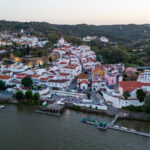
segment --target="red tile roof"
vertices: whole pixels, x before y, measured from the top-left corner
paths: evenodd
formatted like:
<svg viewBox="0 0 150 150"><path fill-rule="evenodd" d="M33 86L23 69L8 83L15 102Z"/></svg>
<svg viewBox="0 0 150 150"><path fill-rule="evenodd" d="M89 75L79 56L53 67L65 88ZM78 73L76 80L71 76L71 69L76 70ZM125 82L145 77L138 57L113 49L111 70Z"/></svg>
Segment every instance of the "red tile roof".
<svg viewBox="0 0 150 150"><path fill-rule="evenodd" d="M60 73L60 76L69 76L71 74L64 73Z"/></svg>
<svg viewBox="0 0 150 150"><path fill-rule="evenodd" d="M32 75L32 78L39 78L41 76L39 75Z"/></svg>
<svg viewBox="0 0 150 150"><path fill-rule="evenodd" d="M58 64L67 64L67 62L61 62Z"/></svg>
<svg viewBox="0 0 150 150"><path fill-rule="evenodd" d="M88 74L87 74L82 73L78 75L78 79L88 79Z"/></svg>
<svg viewBox="0 0 150 150"><path fill-rule="evenodd" d="M6 80L11 79L11 76L8 76L0 75L0 80Z"/></svg>
<svg viewBox="0 0 150 150"><path fill-rule="evenodd" d="M134 91L134 90L142 88L142 86L150 86L150 83L143 83L135 81L123 81L119 83L121 85L119 86L123 88L123 92L129 91L130 92Z"/></svg>
<svg viewBox="0 0 150 150"><path fill-rule="evenodd" d="M40 81L48 81L50 79L48 78L40 78Z"/></svg>
<svg viewBox="0 0 150 150"><path fill-rule="evenodd" d="M28 74L22 73L17 73L14 75L19 76L26 76Z"/></svg>
<svg viewBox="0 0 150 150"><path fill-rule="evenodd" d="M88 86L88 81L82 81L78 84L87 84Z"/></svg>

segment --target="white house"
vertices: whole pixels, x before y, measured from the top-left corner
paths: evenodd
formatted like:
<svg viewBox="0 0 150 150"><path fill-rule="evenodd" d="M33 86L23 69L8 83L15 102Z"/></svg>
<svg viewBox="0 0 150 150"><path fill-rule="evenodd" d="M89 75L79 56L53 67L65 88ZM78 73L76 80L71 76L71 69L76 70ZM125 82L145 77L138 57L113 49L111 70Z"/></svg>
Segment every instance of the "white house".
<svg viewBox="0 0 150 150"><path fill-rule="evenodd" d="M139 74L137 81L144 83L150 83L150 70L145 70L143 73Z"/></svg>
<svg viewBox="0 0 150 150"><path fill-rule="evenodd" d="M79 84L79 88L82 90L87 90L88 88L88 82L86 81L81 81Z"/></svg>
<svg viewBox="0 0 150 150"><path fill-rule="evenodd" d="M62 73L66 73L70 74L75 77L76 76L80 74L82 70L82 69L81 65L71 64L70 65L60 68L60 72Z"/></svg>
<svg viewBox="0 0 150 150"><path fill-rule="evenodd" d="M103 36L103 37L100 38L100 41L104 43L108 43L109 41L109 39Z"/></svg>
<svg viewBox="0 0 150 150"><path fill-rule="evenodd" d="M68 87L71 83L71 81L66 79L61 79L63 80L49 80L49 87L55 87L60 88L64 88Z"/></svg>

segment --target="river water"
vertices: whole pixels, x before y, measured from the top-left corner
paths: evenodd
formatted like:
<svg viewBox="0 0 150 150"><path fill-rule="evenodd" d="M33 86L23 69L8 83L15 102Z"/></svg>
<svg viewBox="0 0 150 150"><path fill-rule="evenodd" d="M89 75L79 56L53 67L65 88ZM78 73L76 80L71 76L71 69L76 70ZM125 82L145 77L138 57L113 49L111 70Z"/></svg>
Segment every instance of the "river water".
<svg viewBox="0 0 150 150"><path fill-rule="evenodd" d="M35 113L35 109L30 106L20 106L8 105L4 110L0 111L0 150L150 150L150 138L140 136L122 132L116 131L109 129L105 131L100 130L93 126L87 125L81 123L81 119L84 117L89 117L97 119L108 122L109 122L113 119L107 116L97 115L92 115L74 111L70 110L66 110L64 114L59 117L46 115ZM117 122L118 125L120 125L148 132L150 133L150 123L135 121L127 121L126 120Z"/></svg>

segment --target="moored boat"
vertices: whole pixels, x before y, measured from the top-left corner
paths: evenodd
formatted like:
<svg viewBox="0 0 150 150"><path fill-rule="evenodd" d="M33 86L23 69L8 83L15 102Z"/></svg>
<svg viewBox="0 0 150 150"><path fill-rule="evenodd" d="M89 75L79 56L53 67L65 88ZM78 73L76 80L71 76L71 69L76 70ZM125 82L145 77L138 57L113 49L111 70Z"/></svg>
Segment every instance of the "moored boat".
<svg viewBox="0 0 150 150"><path fill-rule="evenodd" d="M5 108L5 106L4 105L0 105L0 110Z"/></svg>
<svg viewBox="0 0 150 150"><path fill-rule="evenodd" d="M87 118L83 118L81 122L84 123L97 126L98 124L98 120Z"/></svg>
<svg viewBox="0 0 150 150"><path fill-rule="evenodd" d="M107 124L105 122L101 121L100 123L99 121L98 128L101 129L106 130L107 128Z"/></svg>

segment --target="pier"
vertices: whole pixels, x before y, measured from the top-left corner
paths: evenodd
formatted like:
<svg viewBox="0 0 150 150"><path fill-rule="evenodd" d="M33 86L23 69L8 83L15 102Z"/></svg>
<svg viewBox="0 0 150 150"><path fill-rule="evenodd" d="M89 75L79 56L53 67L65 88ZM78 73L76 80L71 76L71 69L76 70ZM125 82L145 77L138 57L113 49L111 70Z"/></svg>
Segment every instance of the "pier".
<svg viewBox="0 0 150 150"><path fill-rule="evenodd" d="M150 134L138 131L137 131L133 129L129 129L125 127L120 127L114 124L116 123L118 118L119 118L119 112L117 113L116 114L113 120L107 125L107 129L111 129L120 131L134 134L143 136L148 137L150 137Z"/></svg>
<svg viewBox="0 0 150 150"><path fill-rule="evenodd" d="M113 126L116 122L119 116L119 112L117 113L116 114L114 118L111 122L111 123L108 124L108 126Z"/></svg>
<svg viewBox="0 0 150 150"><path fill-rule="evenodd" d="M108 126L108 128L115 130L116 130L120 131L134 134L143 136L148 137L150 137L150 134L142 132L137 131L133 129L127 129L126 127L112 126Z"/></svg>
<svg viewBox="0 0 150 150"><path fill-rule="evenodd" d="M82 122L83 123L84 123L96 126L100 129L104 130L111 129L124 132L133 134L147 137L150 137L150 134L149 133L145 133L140 131L137 131L133 129L129 129L125 127L121 127L114 124L117 122L117 121L119 117L120 116L122 115L118 112L117 112L114 118L111 122L107 124L105 122L105 126L100 126L100 124L101 122L104 123L102 121L94 120L96 121L88 120L87 122L87 119L83 119Z"/></svg>
<svg viewBox="0 0 150 150"><path fill-rule="evenodd" d="M46 105L40 107L40 110L37 110L36 112L44 114L52 115L56 116L60 116L60 115L64 110L64 105L59 104L56 102L52 103L54 104L47 104L46 102Z"/></svg>

